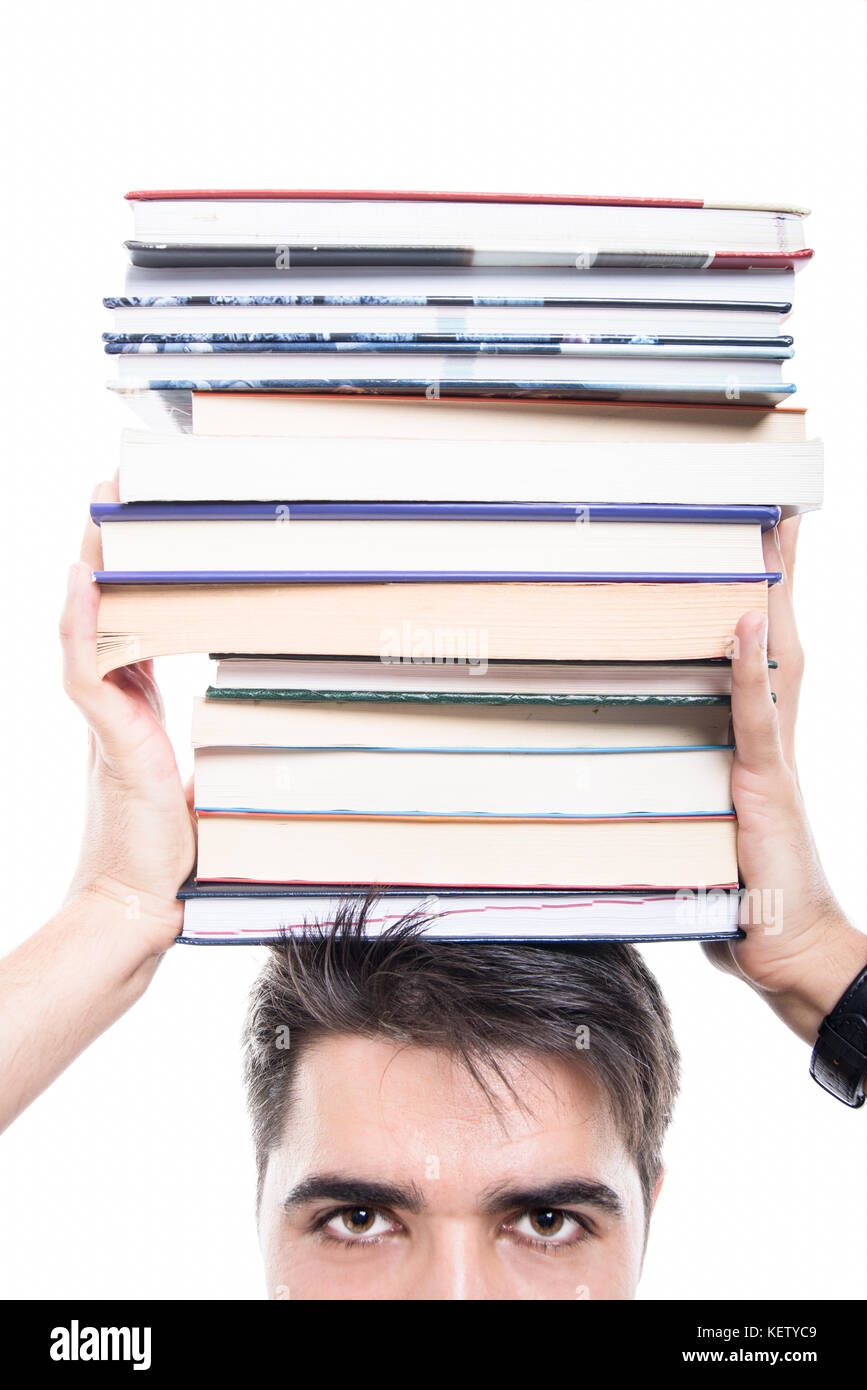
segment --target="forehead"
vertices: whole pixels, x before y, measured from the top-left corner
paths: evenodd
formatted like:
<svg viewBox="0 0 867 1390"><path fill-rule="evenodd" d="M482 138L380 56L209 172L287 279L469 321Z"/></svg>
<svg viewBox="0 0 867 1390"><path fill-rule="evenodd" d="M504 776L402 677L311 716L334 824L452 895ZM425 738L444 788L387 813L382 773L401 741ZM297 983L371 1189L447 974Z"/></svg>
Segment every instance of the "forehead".
<svg viewBox="0 0 867 1390"><path fill-rule="evenodd" d="M623 1147L602 1092L589 1067L519 1052L497 1058L504 1077L485 1072L483 1088L458 1058L441 1051L378 1039L332 1036L306 1048L298 1063L280 1155L285 1174L297 1182L308 1172L339 1171L378 1180L409 1181L425 1186L425 1177L436 1177L439 1196L451 1189L480 1192L498 1183L581 1171L620 1190L633 1186L634 1166Z"/></svg>

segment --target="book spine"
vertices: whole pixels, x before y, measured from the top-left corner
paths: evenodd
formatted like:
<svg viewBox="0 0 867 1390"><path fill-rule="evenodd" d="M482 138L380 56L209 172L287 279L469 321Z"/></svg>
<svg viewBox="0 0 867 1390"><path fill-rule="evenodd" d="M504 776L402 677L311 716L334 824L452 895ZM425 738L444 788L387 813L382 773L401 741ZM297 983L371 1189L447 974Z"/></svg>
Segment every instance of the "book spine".
<svg viewBox="0 0 867 1390"><path fill-rule="evenodd" d="M415 703L424 705L447 704L526 706L589 706L730 706L730 696L726 694L575 694L543 693L535 694L415 691L328 690L257 688L232 689L209 686L206 692L207 700L292 701L307 703L324 702Z"/></svg>
<svg viewBox="0 0 867 1390"><path fill-rule="evenodd" d="M705 524L760 525L763 530L772 529L781 520L779 506L667 504L618 504L454 502L288 502L276 500L235 502L161 502L91 503L90 513L93 523L231 520L248 521L287 521L434 520L443 522L465 520L525 522L607 522L629 524L655 523L700 525Z"/></svg>
<svg viewBox="0 0 867 1390"><path fill-rule="evenodd" d="M686 584L728 585L739 584L774 584L783 577L780 572L742 573L701 573L575 572L429 571L397 572L383 571L106 571L93 571L93 580L103 586L130 585L207 585L404 584L578 584L596 586L614 584L661 585Z"/></svg>

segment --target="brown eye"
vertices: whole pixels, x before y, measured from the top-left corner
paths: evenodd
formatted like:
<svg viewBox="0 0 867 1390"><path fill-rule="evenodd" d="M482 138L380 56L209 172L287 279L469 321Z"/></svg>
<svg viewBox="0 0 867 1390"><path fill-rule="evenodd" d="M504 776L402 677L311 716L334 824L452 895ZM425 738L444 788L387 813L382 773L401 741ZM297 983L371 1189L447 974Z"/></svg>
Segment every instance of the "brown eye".
<svg viewBox="0 0 867 1390"><path fill-rule="evenodd" d="M376 1219L376 1210L371 1208L358 1207L345 1210L341 1215L342 1222L347 1231L353 1234L363 1234L370 1231Z"/></svg>
<svg viewBox="0 0 867 1390"><path fill-rule="evenodd" d="M539 1209L528 1213L530 1224L533 1230L537 1235L545 1237L555 1236L561 1232L565 1223L564 1213L553 1209Z"/></svg>
<svg viewBox="0 0 867 1390"><path fill-rule="evenodd" d="M588 1234L587 1228L579 1217L567 1211L555 1208L538 1207L525 1209L518 1217L505 1224L504 1233L531 1247L553 1250L574 1246L581 1242Z"/></svg>
<svg viewBox="0 0 867 1390"><path fill-rule="evenodd" d="M359 1205L336 1209L326 1218L322 1220L318 1228L324 1235L347 1245L362 1247L376 1244L382 1239L404 1233L400 1223L396 1219L374 1207Z"/></svg>

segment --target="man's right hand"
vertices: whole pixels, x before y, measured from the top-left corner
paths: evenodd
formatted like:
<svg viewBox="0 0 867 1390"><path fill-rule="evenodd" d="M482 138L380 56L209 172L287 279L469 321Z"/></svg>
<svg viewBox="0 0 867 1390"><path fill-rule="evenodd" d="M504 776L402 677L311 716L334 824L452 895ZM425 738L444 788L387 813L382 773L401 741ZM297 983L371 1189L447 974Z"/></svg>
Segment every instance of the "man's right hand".
<svg viewBox="0 0 867 1390"><path fill-rule="evenodd" d="M90 725L88 808L80 860L66 900L56 915L0 963L0 1131L64 1070L66 1066L140 997L181 927L184 913L174 894L195 863L195 833L192 812L162 720L162 705L150 664L131 666L99 679L96 666L98 592L90 573L102 563L98 529L88 521L80 562L72 567L61 626L66 690ZM117 496L112 484L102 484L95 495L103 501Z"/></svg>
<svg viewBox="0 0 867 1390"><path fill-rule="evenodd" d="M90 573L101 566L101 542L98 528L88 518L80 561L70 569L67 599L60 625L66 690L89 724L88 810L80 858L68 899L97 897L120 905L154 949L167 949L182 925L182 906L174 896L191 869L195 859L195 829L190 803L192 791L184 788L164 725L162 703L150 662L129 666L100 679L96 671L96 642L99 593ZM102 482L93 500L117 500L116 486Z"/></svg>

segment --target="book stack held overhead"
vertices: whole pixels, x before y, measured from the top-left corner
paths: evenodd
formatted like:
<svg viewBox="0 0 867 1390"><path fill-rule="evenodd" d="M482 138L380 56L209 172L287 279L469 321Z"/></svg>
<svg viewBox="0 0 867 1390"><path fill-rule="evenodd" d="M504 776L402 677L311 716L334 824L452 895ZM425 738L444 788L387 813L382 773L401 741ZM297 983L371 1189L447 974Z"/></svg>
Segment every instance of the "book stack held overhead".
<svg viewBox="0 0 867 1390"><path fill-rule="evenodd" d="M781 517L822 504L822 450L791 397L789 316L796 268L807 259L800 210L661 201L487 195L208 191L128 194L136 218L130 272L104 345L119 369L113 385L148 427L123 431L118 502L93 505L104 543L98 653L101 672L147 657L201 651L218 657L213 683L192 711L200 856L185 897L184 941L249 942L332 918L341 897L379 890L371 932L419 908L431 934L454 938L643 939L737 934L736 828L731 799L730 662L733 631L744 612L768 607L762 535Z"/></svg>

